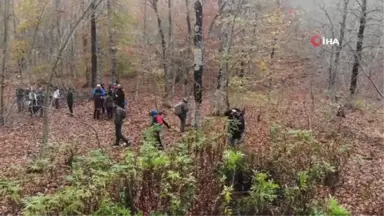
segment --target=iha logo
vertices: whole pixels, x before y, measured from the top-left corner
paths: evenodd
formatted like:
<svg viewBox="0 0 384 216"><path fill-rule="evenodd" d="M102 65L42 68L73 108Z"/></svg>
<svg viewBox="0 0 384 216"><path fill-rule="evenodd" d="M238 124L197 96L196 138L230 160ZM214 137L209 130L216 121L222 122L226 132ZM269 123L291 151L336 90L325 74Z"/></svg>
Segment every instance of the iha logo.
<svg viewBox="0 0 384 216"><path fill-rule="evenodd" d="M315 47L317 47L321 45L339 45L339 41L336 39L322 37L318 35L316 35L311 37L311 44Z"/></svg>

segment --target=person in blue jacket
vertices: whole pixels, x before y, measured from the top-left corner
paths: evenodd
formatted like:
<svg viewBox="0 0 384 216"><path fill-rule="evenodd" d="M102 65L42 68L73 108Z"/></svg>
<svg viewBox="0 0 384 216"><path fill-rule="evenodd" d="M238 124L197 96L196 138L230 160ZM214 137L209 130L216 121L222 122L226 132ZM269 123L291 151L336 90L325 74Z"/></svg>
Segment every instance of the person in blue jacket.
<svg viewBox="0 0 384 216"><path fill-rule="evenodd" d="M102 95L100 96L105 96L105 91L101 86L100 84L97 84L96 88L92 90L92 94L93 96L97 93Z"/></svg>
<svg viewBox="0 0 384 216"><path fill-rule="evenodd" d="M97 84L96 88L94 89L92 93L93 93L94 107L94 119L100 119L100 115L103 104L102 103L102 98L105 94L105 91L102 89L100 84Z"/></svg>

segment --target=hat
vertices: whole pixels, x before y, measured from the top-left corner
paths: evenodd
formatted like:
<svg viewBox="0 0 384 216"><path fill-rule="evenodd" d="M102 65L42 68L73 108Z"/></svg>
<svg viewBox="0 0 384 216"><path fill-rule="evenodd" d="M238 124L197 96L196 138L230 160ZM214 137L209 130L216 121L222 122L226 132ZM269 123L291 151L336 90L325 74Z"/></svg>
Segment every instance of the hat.
<svg viewBox="0 0 384 216"><path fill-rule="evenodd" d="M183 101L184 102L188 102L188 99L187 98L183 98L182 102Z"/></svg>
<svg viewBox="0 0 384 216"><path fill-rule="evenodd" d="M151 116L153 116L153 117L157 115L157 111L156 110L152 110L151 112Z"/></svg>
<svg viewBox="0 0 384 216"><path fill-rule="evenodd" d="M101 87L101 85L99 84L97 84L96 87Z"/></svg>

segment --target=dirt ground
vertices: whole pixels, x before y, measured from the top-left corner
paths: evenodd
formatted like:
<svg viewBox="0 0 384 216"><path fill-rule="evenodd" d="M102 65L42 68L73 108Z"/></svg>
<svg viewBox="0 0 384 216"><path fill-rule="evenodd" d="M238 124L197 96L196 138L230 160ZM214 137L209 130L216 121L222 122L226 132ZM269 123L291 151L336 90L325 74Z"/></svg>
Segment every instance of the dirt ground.
<svg viewBox="0 0 384 216"><path fill-rule="evenodd" d="M353 151L347 164L342 171L342 184L336 189L336 196L341 203L352 210L354 214L382 214L384 203L383 158L384 154L382 113L378 112L362 111L349 113L340 126L347 139L350 135L350 143L353 147ZM245 117L246 121L247 133L244 146L255 150L264 143L267 135L268 125L267 116L277 119L284 118L282 122L293 127L305 128L310 118L313 129L320 138L321 130L328 125L337 124L331 121L322 120L320 114L324 109L326 101L320 98L321 93L317 93L314 112L309 118L304 110L309 110L309 103L303 105L303 101L308 101L308 95L302 92L308 92L308 86L286 82L289 88L283 86L275 89L275 92L285 91L284 96L280 97L278 104L280 112L271 113L269 109L261 103L254 103L244 104L247 108ZM111 154L119 156L123 147L112 147L114 140L114 126L112 121L104 120L97 121L93 119L93 103L88 101L76 102L74 110L76 117L69 117L64 98L61 103L62 107L58 110L51 110L50 115L50 131L49 144L55 146L66 144L74 144L78 146L78 154L83 154L101 147ZM25 167L29 160L41 150L42 127L43 123L42 119L38 117L31 118L27 113L12 113L10 124L0 128L0 172L6 173L15 165ZM139 148L141 132L149 125L148 112L155 107L155 99L151 91L143 91L138 101L133 100L135 95L131 87L134 86L134 80L120 81L125 88L129 104L128 115L123 127L123 133L133 141L133 148ZM165 145L170 144L180 138L180 134L173 130L165 130ZM177 117L173 116L170 110L165 110L165 118L173 127L178 128L179 123ZM202 107L202 115L206 116L209 112L210 95L206 95ZM303 67L301 65L293 65L292 71ZM175 97L174 103L178 101L182 97ZM261 118L260 122L255 120Z"/></svg>

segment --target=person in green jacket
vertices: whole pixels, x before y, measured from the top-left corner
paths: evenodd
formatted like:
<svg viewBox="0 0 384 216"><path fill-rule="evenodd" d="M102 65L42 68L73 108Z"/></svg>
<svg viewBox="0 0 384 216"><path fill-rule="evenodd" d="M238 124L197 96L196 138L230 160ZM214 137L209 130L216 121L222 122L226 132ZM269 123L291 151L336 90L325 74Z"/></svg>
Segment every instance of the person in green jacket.
<svg viewBox="0 0 384 216"><path fill-rule="evenodd" d="M123 121L126 117L126 111L122 108L118 106L116 108L115 119L114 123L115 123L116 138L116 142L115 142L114 146L118 146L121 139L122 140L123 140L126 145L127 146L128 146L132 143L125 137L124 137L121 130L122 130Z"/></svg>

